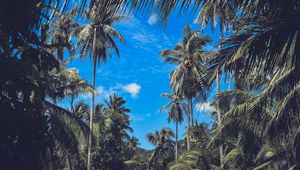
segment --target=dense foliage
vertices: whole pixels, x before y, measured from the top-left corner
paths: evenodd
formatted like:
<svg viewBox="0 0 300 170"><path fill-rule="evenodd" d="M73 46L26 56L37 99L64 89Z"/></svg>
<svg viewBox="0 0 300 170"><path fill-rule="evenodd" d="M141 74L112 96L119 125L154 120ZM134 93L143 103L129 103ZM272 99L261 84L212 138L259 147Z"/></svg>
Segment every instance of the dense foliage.
<svg viewBox="0 0 300 170"><path fill-rule="evenodd" d="M293 170L300 169L300 117L299 113L300 77L299 23L297 19L300 14L300 3L296 0L184 0L104 0L78 1L75 5L68 0L61 1L57 0L4 0L0 6L0 135L0 164L3 169L129 169L243 169L289 169ZM115 40L125 41L122 36L113 26L127 17L123 15L134 10L138 14L147 11L158 13L167 25L168 17L175 11L181 14L196 13L195 18L196 23L201 23L201 29L193 31L190 26L185 26L182 40L174 48L161 51L161 57L167 63L176 64L176 68L170 73L170 89L173 94L162 94L170 100L161 110L168 109L168 120L176 123L176 133L167 127L150 134L146 137L154 146L154 150L146 151L139 148L137 139L131 136L130 119L128 115L130 111L125 105L126 101L118 95L112 95L106 103L96 105L94 100L96 68L99 63L104 62L115 53L119 57L119 52ZM196 122L193 115L194 106L207 101L207 95L214 93L212 87L216 87L214 98L210 103L216 110L212 112L213 126ZM89 56L93 64L92 84L82 79L76 68L68 68L68 64L78 54L83 59ZM206 45L211 42L211 38L202 35L201 30L209 24L214 31L219 25L220 40L217 44L220 49L212 51L204 50ZM186 114L187 121L186 138L178 141L178 123L182 122ZM84 92L92 98L91 105L82 102L74 103L75 99ZM221 78L234 82L234 87L225 91L220 91ZM60 103L70 98L70 106L62 107Z"/></svg>

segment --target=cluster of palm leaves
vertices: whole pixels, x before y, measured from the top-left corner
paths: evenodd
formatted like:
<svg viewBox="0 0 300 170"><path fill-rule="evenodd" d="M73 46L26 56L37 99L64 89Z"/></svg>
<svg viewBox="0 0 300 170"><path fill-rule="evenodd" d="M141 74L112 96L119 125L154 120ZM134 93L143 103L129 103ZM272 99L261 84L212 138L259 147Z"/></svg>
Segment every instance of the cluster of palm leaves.
<svg viewBox="0 0 300 170"><path fill-rule="evenodd" d="M162 170L167 168L168 163L172 161L174 158L174 154L172 154L174 151L174 144L173 140L171 139L175 137L174 133L171 129L167 128L163 128L159 131L155 131L154 133L148 133L147 136L147 140L152 144L156 147L155 148L149 159L148 166L147 170Z"/></svg>
<svg viewBox="0 0 300 170"><path fill-rule="evenodd" d="M217 74L224 73L233 77L235 86L233 90L221 92L217 89L217 96L213 104L217 109L218 116L214 128L212 141L209 146L214 148L220 146L220 161L219 166L226 169L264 169L268 168L275 169L299 169L299 113L298 88L299 59L297 46L298 40L299 23L292 18L299 15L299 2L294 0L286 1L265 1L261 0L245 1L181 1L156 1L156 6L166 18L179 5L181 14L194 7L200 11L195 21L202 23L202 28L209 23L214 30L217 22L220 26L220 34L219 53L215 58L206 62L206 68L215 73L210 75L211 79L207 84L211 85L212 80L220 81ZM179 89L180 82L174 87L174 80L174 73L178 72L179 67L171 74L171 89ZM229 32L229 36L224 37L223 33L225 29ZM174 56L180 53L173 52L164 54ZM200 80L197 76L193 74L193 78ZM183 74L179 77L183 79Z"/></svg>
<svg viewBox="0 0 300 170"><path fill-rule="evenodd" d="M119 54L115 42L111 36L124 40L111 26L125 17L115 16L117 8L112 2L97 0L91 10L85 11L84 7L66 12L69 7L69 1L64 1L62 5L60 1L42 1L28 0L21 3L13 1L5 1L1 6L0 40L1 70L1 108L1 167L5 169L86 169L89 163L87 151L91 143L87 141L89 134L92 141L93 129L88 127L88 123L93 124L94 103L92 103L92 112L87 104L80 102L75 105L76 97L83 93L95 94L94 89L94 84L90 85L80 77L78 69L66 67L75 56L76 49L74 43L78 42L76 47L82 51L80 55L84 58L89 50L94 62L104 61L107 55L111 56L111 48ZM83 14L84 19L92 24L82 25L74 21L78 14ZM127 149L131 152L137 143L135 138L131 138L126 142L132 144ZM70 107L61 107L60 102L70 100ZM127 122L123 128L129 128L129 118ZM67 51L70 57L66 59ZM85 5L84 1L79 5Z"/></svg>
<svg viewBox="0 0 300 170"><path fill-rule="evenodd" d="M109 149L101 150L101 145L124 153L128 148L118 146L134 146L136 140L129 138L126 130L130 130L127 109L123 107L124 99L113 95L106 106L95 106L94 97L96 67L114 53L120 55L114 39L124 42L123 37L113 28L113 24L127 18L123 13L135 9L139 12L148 11L160 13L167 25L168 16L178 8L180 13L197 12L195 22L201 24L202 28L210 24L213 30L219 25L220 37L219 52L215 53L203 50L205 45L212 40L202 35L200 31L193 31L189 26L185 26L183 40L172 49L162 51L161 56L166 63L176 64L176 68L170 75L170 88L174 94L162 94L171 100L163 109L169 109L169 120L174 120L177 126L183 119L183 113L187 114L187 150L195 150L178 157L178 127L175 135L167 129L147 135L156 148L150 158L148 169L166 168L168 163L174 159L182 164L173 166L180 168L185 165L194 168L200 166L204 169L218 168L229 169L299 169L300 152L299 79L300 58L299 43L299 21L295 20L300 15L300 3L296 0L251 0L247 1L237 0L104 0L81 1L76 4L79 8L65 12L70 6L70 0L59 1L55 0L46 1L34 0L10 0L0 4L0 67L2 75L0 79L0 121L1 128L0 162L3 167L11 169L80 169L91 168L91 154L93 149L100 160L102 153L106 154ZM203 126L194 121L193 108L195 101L205 99L215 80L217 94L213 103L216 109L216 117L212 132ZM65 59L66 50L73 58L76 51L76 46L82 59L89 55L93 64L92 85L81 79L77 70L65 67L71 59ZM103 160L106 168L119 168L123 161L133 156L110 155L110 161ZM234 82L234 89L220 92L220 78L224 75L230 75ZM73 104L79 94L89 92L92 96L91 109L84 103ZM58 103L65 99L70 99L70 108L61 108ZM73 18L79 13L86 25L77 24ZM109 147L116 135L121 137L117 146ZM171 150L176 152L160 160L158 155L166 155ZM212 134L208 144L207 132ZM176 140L175 145L171 138L175 136ZM108 124L105 128L98 124ZM116 124L123 126L116 129ZM190 158L197 162L190 163ZM98 144L94 148L93 143Z"/></svg>
<svg viewBox="0 0 300 170"><path fill-rule="evenodd" d="M94 148L92 159L92 169L110 169L115 170L120 169L124 169L125 165L123 162L132 158L137 148L138 140L134 137L129 136L128 132L132 132L133 131L130 125L130 119L128 113L130 110L123 105L127 102L123 98L114 94L110 97L105 106L97 105L96 108L96 113L97 117L95 121L99 128L98 134L94 134L97 136L96 141L95 140L96 145Z"/></svg>
<svg viewBox="0 0 300 170"><path fill-rule="evenodd" d="M207 83L210 77L211 71L206 68L204 64L209 59L213 57L213 53L203 50L204 46L211 42L210 38L206 36L202 36L199 31L192 31L191 27L188 24L184 29L183 33L184 33L182 42L177 44L174 49L169 49L161 51L161 56L166 63L171 63L178 64L174 71L171 72L170 77L170 89L174 91L174 95L164 95L173 100L171 103L166 105L165 107L171 106L169 113L169 117L177 122L182 122L182 114L184 110L187 115L187 146L190 151L190 121L192 126L194 126L193 105L193 100L198 96L203 96L205 99L205 94L207 90ZM187 100L187 104L184 104L183 100ZM176 116L171 115L175 114Z"/></svg>
<svg viewBox="0 0 300 170"><path fill-rule="evenodd" d="M40 26L39 14L46 11L40 9L37 2L32 1L22 7L26 11L33 6L36 8L32 15L17 16L11 21L1 20L1 68L3 75L1 79L1 116L3 121L0 128L3 129L1 144L2 148L1 155L1 164L4 169L42 169L47 167L56 169L65 167L74 168L85 168L85 163L84 159L85 151L84 145L87 145L86 138L89 131L82 118L78 116L80 110L70 109L66 109L59 106L57 102L68 97L75 98L79 93L89 92L93 92L93 88L91 88L85 80L81 79L77 70L64 67L68 61L63 61L62 57L61 50L68 46L67 42L49 41L56 37L48 33L49 29L49 25L45 24ZM8 7L4 11L12 8L9 3L3 8ZM18 21L21 17L28 17L26 20ZM40 33L36 33L35 30L40 28ZM12 26L10 22L15 22ZM51 26L51 29L57 29Z"/></svg>

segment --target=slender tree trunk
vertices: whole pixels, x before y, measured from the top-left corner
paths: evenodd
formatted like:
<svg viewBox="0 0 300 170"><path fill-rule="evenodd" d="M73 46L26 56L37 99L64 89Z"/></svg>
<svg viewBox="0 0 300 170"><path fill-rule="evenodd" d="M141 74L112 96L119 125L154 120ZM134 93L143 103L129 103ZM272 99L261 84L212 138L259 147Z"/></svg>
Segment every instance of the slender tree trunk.
<svg viewBox="0 0 300 170"><path fill-rule="evenodd" d="M175 143L176 141L175 146L175 160L177 163L178 159L178 120L176 120L176 132L175 136L176 134L175 138L176 136L176 140Z"/></svg>
<svg viewBox="0 0 300 170"><path fill-rule="evenodd" d="M191 104L191 99L188 99L188 103L189 109L188 110L189 112L187 116L187 146L189 152L190 150L190 124L191 110L191 106L190 108Z"/></svg>
<svg viewBox="0 0 300 170"><path fill-rule="evenodd" d="M192 99L191 98L190 106L188 107L190 107L191 121L191 127L194 127L194 122L193 109Z"/></svg>
<svg viewBox="0 0 300 170"><path fill-rule="evenodd" d="M221 121L221 116L219 104L219 99L218 101L217 99L216 104L217 118L218 126L220 125ZM217 74L216 79L216 90L218 92L216 92L218 96L220 93L220 83L219 74ZM220 157L220 163L222 166L223 162L223 145L222 143L219 147Z"/></svg>
<svg viewBox="0 0 300 170"><path fill-rule="evenodd" d="M71 108L69 109L73 112L75 112L74 103L74 96L72 95L71 97L70 106Z"/></svg>
<svg viewBox="0 0 300 170"><path fill-rule="evenodd" d="M216 106L217 116L218 126L220 125L221 121L221 114L220 109L219 100L216 101ZM219 95L220 93L220 85L219 70L216 71L218 71L216 77L216 94ZM220 159L220 164L222 168L223 166L223 160L224 156L223 149L223 145L222 143L219 147ZM221 22L222 18L220 18L220 41L222 41L223 37L222 25ZM222 49L222 43L220 43L219 48L220 52Z"/></svg>
<svg viewBox="0 0 300 170"><path fill-rule="evenodd" d="M91 169L91 157L92 141L93 126L93 122L94 106L94 101L95 95L96 94L92 93L91 106L91 110L89 124L90 128L89 139L88 153L87 168L89 170ZM95 90L95 83L96 67L96 61L94 61L93 71L92 78L92 86Z"/></svg>
<svg viewBox="0 0 300 170"><path fill-rule="evenodd" d="M91 158L92 142L93 124L94 105L94 101L95 95L96 94L92 93L91 106L90 120L89 124L90 124L89 143L88 150L87 169L90 170L91 168ZM93 64L92 82L92 86L94 90L95 88L95 82L97 61L95 50L96 52L96 38L97 28L94 28L93 44L92 49L91 56L92 54Z"/></svg>

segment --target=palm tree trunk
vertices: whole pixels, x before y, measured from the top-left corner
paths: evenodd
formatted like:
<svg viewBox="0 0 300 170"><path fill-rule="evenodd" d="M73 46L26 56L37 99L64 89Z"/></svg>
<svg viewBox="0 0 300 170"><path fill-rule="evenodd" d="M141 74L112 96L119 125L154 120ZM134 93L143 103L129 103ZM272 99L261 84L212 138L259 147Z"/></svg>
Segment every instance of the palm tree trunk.
<svg viewBox="0 0 300 170"><path fill-rule="evenodd" d="M72 94L70 104L70 110L73 112L75 112L74 103L74 96Z"/></svg>
<svg viewBox="0 0 300 170"><path fill-rule="evenodd" d="M220 125L221 121L221 116L219 104L219 99L218 101L217 99L216 104L217 118L218 126ZM220 82L219 75L217 72L216 79L216 90L218 92L216 92L218 96L220 93ZM222 168L224 154L223 153L223 145L222 143L219 147L220 157L220 162Z"/></svg>
<svg viewBox="0 0 300 170"><path fill-rule="evenodd" d="M93 124L94 105L94 101L95 95L96 94L92 93L92 97L91 102L92 103L90 117L90 123L89 121L90 126L89 141L88 154L87 165L87 169L90 170L91 168L91 156L92 142ZM93 64L92 82L92 86L94 90L95 88L95 78L96 74L97 58L95 51L96 51L96 39L97 29L95 26L93 35L93 43L91 55L92 55L93 62L94 66Z"/></svg>
<svg viewBox="0 0 300 170"><path fill-rule="evenodd" d="M195 126L194 125L194 121L193 110L192 98L190 104L189 108L190 106L191 120L191 127Z"/></svg>
<svg viewBox="0 0 300 170"><path fill-rule="evenodd" d="M191 104L191 99L188 99L189 110L188 108L189 112L189 114L187 116L187 146L189 152L190 150L190 124L191 110L191 106L190 108Z"/></svg>
<svg viewBox="0 0 300 170"><path fill-rule="evenodd" d="M89 170L91 169L91 157L92 141L93 126L93 122L94 106L94 101L95 95L96 94L92 93L92 97L91 101L92 105L91 106L91 110L89 124L90 128L89 139L88 153L87 168ZM92 77L92 86L94 90L95 88L95 83L96 67L96 61L94 60L93 72Z"/></svg>
<svg viewBox="0 0 300 170"><path fill-rule="evenodd" d="M176 134L175 138L176 136L176 140L175 143L176 141L175 146L175 160L177 163L178 157L178 120L176 120L176 132L175 136Z"/></svg>
<svg viewBox="0 0 300 170"><path fill-rule="evenodd" d="M220 109L219 100L216 101L216 106L217 116L218 126L220 125L221 121L221 114ZM216 71L218 71L216 77L216 91L217 97L220 93L220 85L219 70ZM223 149L223 145L222 143L219 147L220 159L220 164L222 168L223 166L223 160L224 156ZM222 18L220 16L220 40L221 42L223 38L223 34L222 27L223 29L221 22ZM220 43L219 48L220 52L222 49L222 43Z"/></svg>

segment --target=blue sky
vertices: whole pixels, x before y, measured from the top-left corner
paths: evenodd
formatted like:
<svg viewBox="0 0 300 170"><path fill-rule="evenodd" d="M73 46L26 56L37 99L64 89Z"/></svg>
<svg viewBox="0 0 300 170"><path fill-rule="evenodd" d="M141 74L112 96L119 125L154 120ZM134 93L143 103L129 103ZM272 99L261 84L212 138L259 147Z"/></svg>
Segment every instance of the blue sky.
<svg viewBox="0 0 300 170"><path fill-rule="evenodd" d="M160 97L160 93L169 92L169 73L175 67L163 63L159 56L160 51L167 48L173 48L175 44L181 40L183 28L185 24L191 24L194 29L200 29L199 25L193 25L193 17L189 16L181 17L177 18L177 15L171 16L165 30L162 25L156 22L158 18L154 15L136 16L132 15L130 19L122 22L114 27L124 36L126 43L125 45L118 43L121 57L114 56L105 63L102 63L97 71L96 80L96 87L97 95L95 99L96 103L100 103L111 94L116 93L125 98L127 102L126 106L131 109L130 118L131 116L131 125L134 131L132 135L137 137L140 143L140 147L147 149L152 149L153 147L146 139L146 134L165 127L175 128L174 123L168 124L167 119L167 113L159 113L159 109L169 101ZM79 71L82 77L91 83L92 65L88 59L84 61L78 58L72 61L69 67L76 67ZM195 117L200 121L210 123L211 119L209 115L204 113L212 109L205 103L202 112L195 110ZM214 41L218 41L218 30L213 33L209 29L205 29L203 34L210 34L214 39ZM86 95L81 95L75 101L84 101L90 104L90 97ZM185 121L180 125L179 134L179 138L183 137L185 129ZM206 48L210 49L215 48L213 43ZM221 86L225 89L225 84Z"/></svg>

